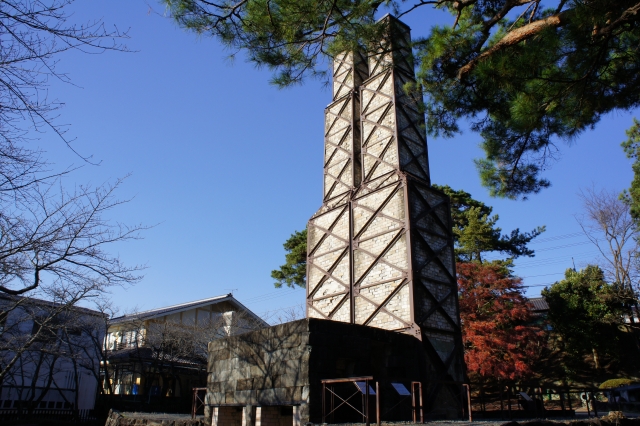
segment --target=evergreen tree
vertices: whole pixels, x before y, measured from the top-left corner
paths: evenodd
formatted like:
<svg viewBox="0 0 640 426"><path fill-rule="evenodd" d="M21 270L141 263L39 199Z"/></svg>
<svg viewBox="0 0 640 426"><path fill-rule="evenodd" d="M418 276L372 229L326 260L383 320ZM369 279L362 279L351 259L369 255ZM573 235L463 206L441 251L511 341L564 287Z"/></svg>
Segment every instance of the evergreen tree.
<svg viewBox="0 0 640 426"><path fill-rule="evenodd" d="M306 265L307 255L306 251L307 243L307 232L306 228L302 231L295 231L283 245L286 251L285 260L285 264L280 266L280 268L272 271L270 276L277 281L273 284L277 289L285 285L294 289L296 285L304 288L306 284Z"/></svg>
<svg viewBox="0 0 640 426"><path fill-rule="evenodd" d="M479 207L472 207L465 213L466 226L462 227L455 227L453 230L457 244L455 249L458 260L467 261L477 260L482 262L482 254L497 250L497 244L500 237L500 229L495 226L498 219L497 215L490 217L487 215L481 215Z"/></svg>
<svg viewBox="0 0 640 426"><path fill-rule="evenodd" d="M200 34L211 35L235 51L246 50L250 61L275 71L274 84L285 86L300 83L308 76L323 76L326 68L325 58L341 51L369 45L380 39L381 28L375 25L376 18L388 11L401 18L422 8L435 7L451 12L449 23L432 27L427 37L414 40L414 55L418 66L416 90L423 90L429 134L450 137L458 132L460 119L471 120L472 129L481 135L485 158L476 161L482 181L493 195L512 198L524 197L551 185L541 174L558 151L558 141L573 141L581 132L596 125L603 115L616 110L630 110L640 104L640 0L552 0L543 4L540 0L509 1L441 0L437 1L367 0L223 0L219 2L200 0L163 0L169 13L182 27Z"/></svg>
<svg viewBox="0 0 640 426"><path fill-rule="evenodd" d="M620 286L608 284L605 280L603 271L597 266L588 266L581 271L567 270L564 279L543 290L542 294L549 305L548 319L553 331L561 340L562 349L575 364L579 365L584 357L589 357L593 363L593 367L597 370L603 366L605 361L619 361L625 352L620 346L632 344L633 340L625 336L618 326L624 323L625 306L633 297L632 293ZM635 351L631 345L631 350L635 355Z"/></svg>
<svg viewBox="0 0 640 426"><path fill-rule="evenodd" d="M628 158L634 160L632 167L634 173L634 177L631 183L631 187L623 194L623 199L629 204L631 214L636 223L640 223L640 122L634 118L632 127L626 131L628 139L621 144Z"/></svg>
<svg viewBox="0 0 640 426"><path fill-rule="evenodd" d="M447 186L433 185L450 196L452 218L454 225L453 229L456 246L455 250L458 260L463 262L475 260L482 261L485 254L493 252L501 253L512 259L522 256L534 257L534 251L526 246L546 229L543 225L529 232L522 233L518 228L507 234L502 234L502 229L496 226L499 216L495 215L491 216L493 209L481 202L472 198L470 194L462 190L455 190Z"/></svg>

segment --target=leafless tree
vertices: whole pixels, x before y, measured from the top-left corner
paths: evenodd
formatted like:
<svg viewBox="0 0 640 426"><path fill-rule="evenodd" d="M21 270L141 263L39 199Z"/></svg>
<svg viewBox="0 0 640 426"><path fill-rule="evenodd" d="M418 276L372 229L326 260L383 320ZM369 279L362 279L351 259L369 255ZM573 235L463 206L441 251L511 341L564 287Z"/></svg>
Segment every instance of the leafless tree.
<svg viewBox="0 0 640 426"><path fill-rule="evenodd" d="M640 289L638 279L640 275L639 265L640 231L636 226L630 214L629 205L623 201L617 193L603 189L599 191L592 187L582 191L579 195L582 201L584 214L576 217L583 231L587 237L597 248L600 253L600 266L605 273L607 280L619 288L617 296L627 308L629 322L625 324L629 331L633 333L638 350L640 351L640 337L638 323L638 296Z"/></svg>
<svg viewBox="0 0 640 426"><path fill-rule="evenodd" d="M305 318L305 313L303 305L296 305L287 307L265 312L262 316L264 320L273 325L281 324Z"/></svg>
<svg viewBox="0 0 640 426"><path fill-rule="evenodd" d="M579 194L583 205L584 214L576 217L583 231L587 237L597 248L601 256L601 266L610 282L616 283L622 287L637 293L639 289L638 280L640 273L638 266L638 257L640 246L640 232L631 217L629 207L615 192L606 190L597 190L593 187L584 190Z"/></svg>
<svg viewBox="0 0 640 426"><path fill-rule="evenodd" d="M88 53L98 53L108 50L127 50L116 41L127 34L115 29L109 32L100 20L82 24L72 24L70 8L74 0L2 0L0 4L0 292L15 295L25 294L39 287L46 274L52 279L71 282L98 277L109 284L136 281L135 268L124 267L117 258L107 256L102 248L108 243L134 238L140 227L128 228L119 224L109 224L103 217L104 213L122 203L112 196L122 181L96 188L82 187L66 192L62 187L62 177L73 170L52 171L42 152L28 148L28 142L47 129L52 130L65 140L65 129L55 124L55 113L62 104L47 97L47 87L50 79L54 78L69 83L69 76L56 70L59 54L74 49ZM93 277L86 274L88 269L93 270Z"/></svg>
<svg viewBox="0 0 640 426"><path fill-rule="evenodd" d="M88 53L98 53L108 50L127 50L116 41L127 34L115 29L109 32L100 20L82 24L72 24L70 8L74 0L2 0L0 4L0 293L12 295L27 295L48 281L61 287L93 288L95 281L99 288L116 284L136 282L140 267L125 267L117 257L109 256L104 250L104 246L114 242L137 238L142 227L110 223L103 215L125 201L118 200L113 196L123 179L95 188L80 186L71 191L63 190L62 177L73 170L52 171L42 152L28 148L28 142L43 131L52 130L65 140L65 129L55 124L55 114L62 103L48 98L47 87L50 79L54 78L69 83L69 76L56 70L59 54L74 49Z"/></svg>
<svg viewBox="0 0 640 426"><path fill-rule="evenodd" d="M101 314L96 317L86 319L79 324L81 328L91 342L78 349L85 355L81 358L85 361L84 368L92 372L98 382L98 389L100 394L109 394L113 393L108 369L102 367L107 365L109 351L105 344L105 337L109 328L111 321L117 314L118 310L110 299L103 295L94 301L94 309Z"/></svg>
<svg viewBox="0 0 640 426"><path fill-rule="evenodd" d="M70 191L63 187L64 177L74 169L54 170L41 151L30 148L28 144L44 132L54 132L71 148L65 125L59 125L57 118L63 102L49 97L49 83L53 80L70 83L69 77L57 67L61 53L72 50L93 54L111 50L126 51L119 41L128 35L115 28L109 31L100 20L74 24L70 7L75 0L1 0L0 5L0 325L0 383L19 382L23 391L27 375L34 380L30 386L57 388L56 377L61 362L71 363L74 371L84 370L99 375L99 362L87 341L101 341L107 325L102 317L79 315L79 304L102 298L111 286L136 283L140 278L141 265L126 266L119 258L108 253L107 247L119 242L136 239L144 226L129 226L111 221L106 217L113 209L129 200L117 200L115 193L123 179L97 187L79 186ZM43 393L25 395L30 407L36 406ZM36 369L37 374L25 373L25 368Z"/></svg>
<svg viewBox="0 0 640 426"><path fill-rule="evenodd" d="M33 194L29 191L35 184L44 183L53 184L52 180L72 170L53 171L41 152L27 146L43 132L52 131L68 144L72 142L65 136L67 126L57 124L58 111L64 105L60 100L49 98L49 82L53 80L71 83L69 76L58 69L59 57L65 52L73 50L91 54L101 53L108 50L124 51L128 50L119 41L128 37L126 33L115 28L108 30L100 19L80 24L73 22L71 8L75 0L2 0L0 4L0 204L6 217L5 204L13 200L32 201Z"/></svg>
<svg viewBox="0 0 640 426"><path fill-rule="evenodd" d="M77 321L85 317L75 315L81 302L87 303L100 298L113 286L132 284L139 280L142 266L125 266L118 257L109 255L104 248L108 245L138 238L143 226L128 226L110 221L104 215L126 201L115 199L115 192L123 180L93 189L80 187L73 193L66 193L59 185L60 178L50 182L35 182L22 189L12 201L2 200L0 211L0 294L4 301L0 307L0 314L11 327L5 327L0 338L0 384L12 377L24 387L23 369L28 365L30 369L36 368L38 374L31 376L40 387L49 388L56 375L59 362L71 362L75 371L81 367L97 375L98 365L86 365L95 361L83 348L87 343L76 344L75 330L85 327L85 339L101 340L105 329L97 324L82 324ZM31 408L39 401L28 398L40 398L31 393L26 400ZM50 379L43 382L43 375L46 371ZM23 324L34 324L38 326L31 328Z"/></svg>
<svg viewBox="0 0 640 426"><path fill-rule="evenodd" d="M73 193L68 193L54 185L32 185L27 198L10 205L3 203L0 213L0 292L12 295L24 295L48 282L64 291L70 286L76 288L104 289L113 285L134 283L140 279L141 266L125 266L118 257L109 255L104 247L117 242L137 239L144 226L129 226L109 221L104 215L126 201L115 199L115 192L123 180L119 180L114 183L93 189L80 187Z"/></svg>
<svg viewBox="0 0 640 426"><path fill-rule="evenodd" d="M12 147L18 151L9 149L9 160L17 153L28 157L36 153L21 150L17 145L33 137L33 132L52 130L69 145L70 140L65 136L66 127L56 124L57 113L63 103L56 99L50 99L48 92L49 81L54 79L70 84L69 76L57 69L58 61L61 53L71 50L76 50L88 53L100 53L106 50L127 50L117 41L127 37L126 32L122 32L117 29L107 30L101 19L85 23L73 23L70 7L75 0L1 0L0 5L0 34L2 34L0 46L0 106L0 152Z"/></svg>

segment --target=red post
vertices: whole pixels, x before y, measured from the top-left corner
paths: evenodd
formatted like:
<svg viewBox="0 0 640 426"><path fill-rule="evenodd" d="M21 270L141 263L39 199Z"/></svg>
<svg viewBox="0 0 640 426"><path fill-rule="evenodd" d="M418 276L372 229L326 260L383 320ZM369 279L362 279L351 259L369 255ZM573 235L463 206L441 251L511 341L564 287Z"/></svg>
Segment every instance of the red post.
<svg viewBox="0 0 640 426"><path fill-rule="evenodd" d="M376 382L376 416L377 426L381 426L380 409L380 399L379 382Z"/></svg>
<svg viewBox="0 0 640 426"><path fill-rule="evenodd" d="M422 382L418 382L419 392L420 412L420 423L424 424L424 410L422 386Z"/></svg>
<svg viewBox="0 0 640 426"><path fill-rule="evenodd" d="M463 384L463 385L466 389L467 396L468 414L469 422L471 422L473 421L472 414L472 410L470 394L470 388L469 384Z"/></svg>
<svg viewBox="0 0 640 426"><path fill-rule="evenodd" d="M191 415L192 419L195 419L196 415L197 407L196 409L197 399L197 394L198 390L197 388L193 388L192 393L193 391L192 404L192 411Z"/></svg>
<svg viewBox="0 0 640 426"><path fill-rule="evenodd" d="M326 385L323 381L322 384L322 423L326 423L326 412L325 397Z"/></svg>
<svg viewBox="0 0 640 426"><path fill-rule="evenodd" d="M412 419L415 424L416 422L417 414L416 399L415 388L416 382L412 382L411 384L412 404Z"/></svg>
<svg viewBox="0 0 640 426"><path fill-rule="evenodd" d="M365 380L365 407L366 421L365 426L370 426L369 399L369 379Z"/></svg>

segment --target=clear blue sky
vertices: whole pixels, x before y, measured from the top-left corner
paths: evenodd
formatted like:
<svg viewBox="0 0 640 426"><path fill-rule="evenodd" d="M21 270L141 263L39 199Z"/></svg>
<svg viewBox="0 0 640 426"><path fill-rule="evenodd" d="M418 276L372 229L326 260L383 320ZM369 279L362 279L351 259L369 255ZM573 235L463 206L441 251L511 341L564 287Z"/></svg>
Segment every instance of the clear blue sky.
<svg viewBox="0 0 640 426"><path fill-rule="evenodd" d="M284 261L282 244L293 231L303 228L322 200L323 109L330 100L330 93L318 80L283 91L268 85L270 75L239 58L232 64L217 41L182 31L163 15L163 6L150 0L77 1L74 21L102 18L107 25L129 30L130 39L125 42L132 53L108 53L101 55L65 54L57 68L69 74L75 86L51 81L50 96L66 103L58 123L70 123L69 135L76 138L75 148L84 155L92 155L100 166L86 166L65 181L66 185L103 182L132 173L119 195L135 199L112 214L114 220L158 225L144 234L146 239L113 247L128 264L147 264L144 281L129 289L114 289L112 297L123 311L152 308L214 296L232 291L239 300L258 313L299 304L304 302L304 290L274 289L269 272ZM503 229L530 230L539 225L547 225L547 230L532 247L539 250L535 258L518 260L516 272L523 277L531 296L539 294L542 285L561 279L573 256L579 268L596 257L595 248L585 242L573 214L581 213L577 192L591 184L615 190L626 188L632 177L631 166L619 146L634 114L622 113L604 118L595 130L585 133L570 146L562 145L559 160L546 174L554 186L526 201L492 200L481 186L472 160L480 156L478 135L468 132L451 140L428 140L433 182L465 190L494 207ZM37 142L60 168L83 162L51 135L46 134ZM442 17L432 13L406 19L416 36Z"/></svg>

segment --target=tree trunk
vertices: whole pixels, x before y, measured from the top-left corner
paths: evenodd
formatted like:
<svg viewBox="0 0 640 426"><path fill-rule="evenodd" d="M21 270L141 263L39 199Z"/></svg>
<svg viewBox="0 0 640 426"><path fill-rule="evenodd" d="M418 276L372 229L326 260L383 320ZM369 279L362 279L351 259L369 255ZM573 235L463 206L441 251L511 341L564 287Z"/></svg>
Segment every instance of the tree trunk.
<svg viewBox="0 0 640 426"><path fill-rule="evenodd" d="M594 361L595 369L598 370L600 369L600 366L598 354L595 348L592 348L593 357Z"/></svg>

